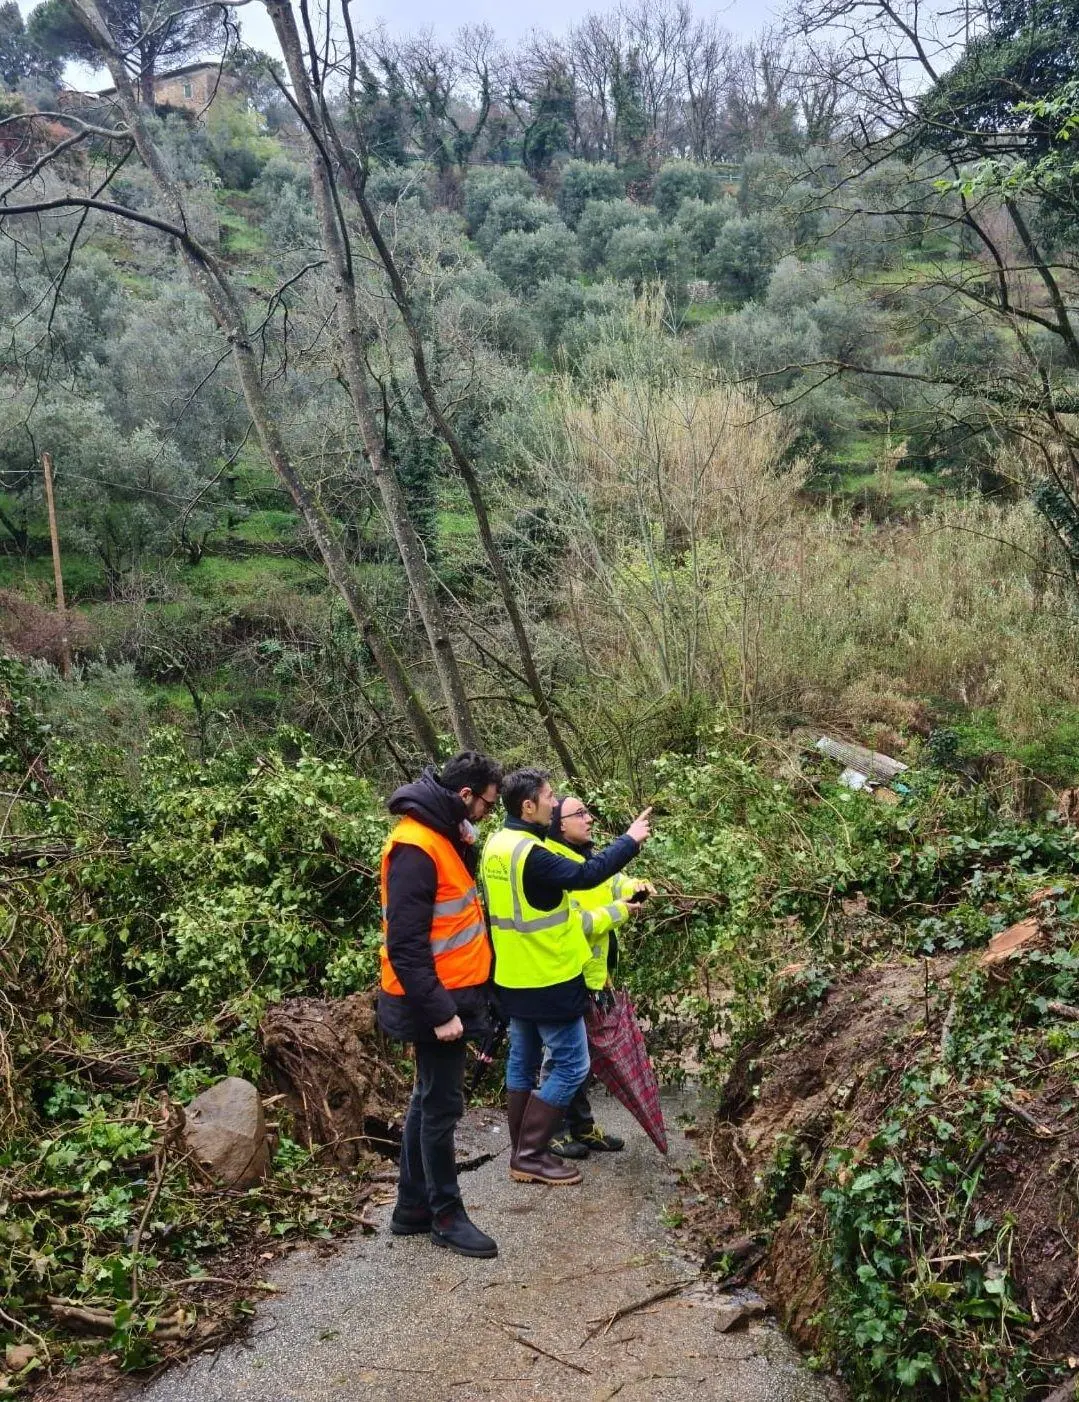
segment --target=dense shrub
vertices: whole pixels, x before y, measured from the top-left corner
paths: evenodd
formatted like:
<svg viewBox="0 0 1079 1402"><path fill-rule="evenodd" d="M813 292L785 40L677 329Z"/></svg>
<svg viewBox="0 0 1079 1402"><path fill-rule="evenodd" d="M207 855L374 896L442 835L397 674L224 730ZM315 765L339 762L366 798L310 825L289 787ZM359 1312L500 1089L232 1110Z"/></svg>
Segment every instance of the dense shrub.
<svg viewBox="0 0 1079 1402"><path fill-rule="evenodd" d="M406 199L418 201L423 208L428 209L433 205L431 186L431 171L425 166L384 165L374 168L368 176L366 188L367 196L376 207L396 204Z"/></svg>
<svg viewBox="0 0 1079 1402"><path fill-rule="evenodd" d="M818 360L821 354L820 334L810 316L801 310L782 316L751 302L732 314L713 321L702 331L699 344L707 357L738 377L762 376L765 389L770 393L789 388L798 377L800 363Z"/></svg>
<svg viewBox="0 0 1079 1402"><path fill-rule="evenodd" d="M702 259L712 251L723 227L730 218L737 216L737 206L734 200L725 199L710 204L694 196L682 202L675 215L674 226L683 245L696 267L700 265Z"/></svg>
<svg viewBox="0 0 1079 1402"><path fill-rule="evenodd" d="M593 271L603 266L606 260L608 247L612 237L617 230L631 226L646 226L648 222L648 212L629 200L614 200L592 201L585 207L577 226L577 236L579 240L582 266L587 271Z"/></svg>
<svg viewBox="0 0 1079 1402"><path fill-rule="evenodd" d="M474 167L469 170L465 180L463 205L466 224L470 235L475 236L486 218L491 206L500 196L509 195L531 196L535 195L535 187L526 172L516 167Z"/></svg>
<svg viewBox="0 0 1079 1402"><path fill-rule="evenodd" d="M653 201L658 212L666 219L672 219L684 200L697 199L707 203L716 197L719 185L718 175L714 168L689 161L675 161L664 164L656 178L653 190Z"/></svg>
<svg viewBox="0 0 1079 1402"><path fill-rule="evenodd" d="M776 257L776 233L772 222L759 214L727 220L718 235L712 251L702 262L702 271L717 287L725 297L738 304L761 296L765 291Z"/></svg>
<svg viewBox="0 0 1079 1402"><path fill-rule="evenodd" d="M834 286L835 278L834 270L829 260L806 262L793 255L787 255L777 263L770 276L765 301L769 310L782 314L811 306Z"/></svg>
<svg viewBox="0 0 1079 1402"><path fill-rule="evenodd" d="M265 134L263 122L253 109L234 99L219 98L210 108L205 119L206 145L208 157L224 187L248 191L270 158L281 151L277 141Z"/></svg>
<svg viewBox="0 0 1079 1402"><path fill-rule="evenodd" d="M571 160L563 167L556 202L561 217L570 228L576 228L587 204L593 201L619 200L624 194L626 185L625 174L610 163Z"/></svg>
<svg viewBox="0 0 1079 1402"><path fill-rule="evenodd" d="M532 233L514 231L506 234L493 245L488 258L489 265L511 290L521 293L530 292L541 283L557 276L572 276L577 272L578 248L576 237L561 224L547 224Z"/></svg>
<svg viewBox="0 0 1079 1402"><path fill-rule="evenodd" d="M515 194L502 194L491 203L486 216L475 236L476 244L487 254L503 235L511 232L534 233L548 224L557 223L557 216L551 205L531 195Z"/></svg>
<svg viewBox="0 0 1079 1402"><path fill-rule="evenodd" d="M614 232L609 242L605 261L607 269L613 277L633 283L638 290L649 281L664 281L672 297L680 297L685 275L685 267L678 238L669 231L654 229L639 224L620 227Z"/></svg>
<svg viewBox="0 0 1079 1402"><path fill-rule="evenodd" d="M882 347L884 326L882 315L855 292L825 296L809 307L808 312L820 334L821 350L826 357L848 362L873 363Z"/></svg>
<svg viewBox="0 0 1079 1402"><path fill-rule="evenodd" d="M490 269L483 266L466 270L458 277L451 291L439 301L436 316L438 325L447 336L448 343L460 343L462 336L470 343L486 347L513 360L527 360L537 347L538 335L535 319L508 291L500 280Z"/></svg>
<svg viewBox="0 0 1079 1402"><path fill-rule="evenodd" d="M630 293L624 286L609 281L584 287L578 280L571 282L564 278L555 278L537 287L531 310L548 352L552 354L561 346L573 357L579 354L596 330L598 320L610 314L625 313L630 303Z"/></svg>

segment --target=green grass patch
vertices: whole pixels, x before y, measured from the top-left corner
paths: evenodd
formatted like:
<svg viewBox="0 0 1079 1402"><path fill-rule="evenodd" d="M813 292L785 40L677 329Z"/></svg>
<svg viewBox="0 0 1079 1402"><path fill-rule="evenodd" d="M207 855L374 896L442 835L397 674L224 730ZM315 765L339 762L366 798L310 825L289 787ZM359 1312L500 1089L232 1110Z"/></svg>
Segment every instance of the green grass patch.
<svg viewBox="0 0 1079 1402"><path fill-rule="evenodd" d="M863 276L859 279L864 285L886 288L899 288L937 282L943 279L956 279L969 275L972 269L970 260L942 256L938 258L920 252L906 257L903 261L894 267L877 271Z"/></svg>
<svg viewBox="0 0 1079 1402"><path fill-rule="evenodd" d="M236 500L254 508L273 510L287 509L288 495L273 470L265 461L257 450L249 445L242 454L232 470L232 476Z"/></svg>
<svg viewBox="0 0 1079 1402"><path fill-rule="evenodd" d="M727 303L719 300L705 300L687 304L681 313L681 323L683 328L704 325L730 312L730 308Z"/></svg>
<svg viewBox="0 0 1079 1402"><path fill-rule="evenodd" d="M296 541L298 523L296 515L289 510L261 509L252 512L229 533L232 538L254 543L291 543Z"/></svg>
<svg viewBox="0 0 1079 1402"><path fill-rule="evenodd" d="M15 589L39 600L45 594L51 602L53 583L53 569L51 555L46 554L31 557L13 556L0 556L0 588ZM100 564L89 557L73 554L65 554L63 560L63 575L67 602L73 603L99 596L105 589L105 574Z"/></svg>
<svg viewBox="0 0 1079 1402"><path fill-rule="evenodd" d="M217 208L222 249L230 256L235 257L263 252L266 247L265 235L241 213L235 209L227 196L219 195Z"/></svg>
<svg viewBox="0 0 1079 1402"><path fill-rule="evenodd" d="M475 520L471 513L466 511L443 510L438 513L438 532L441 537L458 539L465 538L473 539L477 537L477 530Z"/></svg>
<svg viewBox="0 0 1079 1402"><path fill-rule="evenodd" d="M1057 706L1030 721L1023 736L1009 735L1002 730L997 715L987 708L955 719L948 729L955 738L955 754L958 761L974 759L990 754L999 754L1020 764L1048 783L1068 786L1079 780L1079 706Z"/></svg>
<svg viewBox="0 0 1079 1402"><path fill-rule="evenodd" d="M325 576L318 568L301 561L271 556L236 559L208 554L196 565L182 565L177 575L193 594L209 599L255 598L266 589L284 587L305 593L320 593L326 588Z"/></svg>

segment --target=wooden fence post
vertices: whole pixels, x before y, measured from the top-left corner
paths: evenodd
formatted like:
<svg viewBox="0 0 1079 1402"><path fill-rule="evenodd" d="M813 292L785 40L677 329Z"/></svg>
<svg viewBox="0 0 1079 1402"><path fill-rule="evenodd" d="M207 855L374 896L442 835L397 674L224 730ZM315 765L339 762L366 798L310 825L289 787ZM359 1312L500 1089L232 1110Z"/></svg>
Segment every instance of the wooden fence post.
<svg viewBox="0 0 1079 1402"><path fill-rule="evenodd" d="M51 454L45 452L41 454L49 521L55 584L56 606L61 626L60 647L60 668L62 677L68 680L71 664L69 642L67 631L67 619L60 550L53 487Z"/></svg>

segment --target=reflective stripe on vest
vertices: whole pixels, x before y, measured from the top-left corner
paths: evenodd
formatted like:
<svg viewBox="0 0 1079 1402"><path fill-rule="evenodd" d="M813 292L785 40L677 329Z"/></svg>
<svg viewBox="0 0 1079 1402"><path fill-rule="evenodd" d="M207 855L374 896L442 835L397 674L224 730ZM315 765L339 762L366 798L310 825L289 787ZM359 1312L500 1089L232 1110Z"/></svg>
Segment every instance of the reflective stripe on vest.
<svg viewBox="0 0 1079 1402"><path fill-rule="evenodd" d="M632 884L619 873L595 887L571 892L571 909L580 926L589 950L583 970L586 986L596 992L606 986L609 977L610 927L622 922L624 915L622 892L632 888ZM579 850L552 838L547 838L544 845L555 854L580 863L587 860ZM605 917L605 927L597 933L595 928L599 914Z"/></svg>
<svg viewBox="0 0 1079 1402"><path fill-rule="evenodd" d="M545 911L531 905L524 894L524 865L531 847L541 844L536 836L505 827L494 834L485 845L481 865L481 881L485 892L495 951L495 983L508 988L542 988L564 982L579 975L590 952L581 937L580 924L573 919L566 892L554 911Z"/></svg>
<svg viewBox="0 0 1079 1402"><path fill-rule="evenodd" d="M586 937L591 937L596 922L594 910L585 909L581 908L580 915L583 930ZM621 911L620 907L621 903L616 901L593 909L611 917L616 924ZM590 892L585 892L580 894L588 895Z"/></svg>
<svg viewBox="0 0 1079 1402"><path fill-rule="evenodd" d="M436 955L443 954L466 945L472 940L485 933L485 923L481 918L456 933L442 938L432 938L431 943L432 950Z"/></svg>
<svg viewBox="0 0 1079 1402"><path fill-rule="evenodd" d="M490 976L491 950L477 888L452 840L412 818L404 817L392 832L383 850L381 868L383 935L380 951L382 989L398 996L405 992L392 966L387 949L387 897L389 856L395 846L405 844L418 847L430 857L435 866L437 883L430 930L430 940L436 975L444 987L451 989L482 985Z"/></svg>
<svg viewBox="0 0 1079 1402"><path fill-rule="evenodd" d="M436 901L433 907L433 917L459 914L468 909L474 902L478 901L478 891L473 884L468 890L459 897L442 901ZM383 921L387 915L387 906L383 903L381 910Z"/></svg>

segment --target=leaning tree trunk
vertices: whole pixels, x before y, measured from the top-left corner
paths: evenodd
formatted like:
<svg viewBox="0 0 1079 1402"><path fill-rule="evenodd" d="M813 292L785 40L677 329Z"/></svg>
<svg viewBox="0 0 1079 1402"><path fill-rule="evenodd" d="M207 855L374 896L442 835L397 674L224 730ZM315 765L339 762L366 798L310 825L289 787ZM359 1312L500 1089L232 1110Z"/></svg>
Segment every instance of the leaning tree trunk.
<svg viewBox="0 0 1079 1402"><path fill-rule="evenodd" d="M419 390L438 434L446 444L456 468L466 487L479 529L481 541L513 630L525 678L552 746L569 778L577 777L577 768L559 727L552 706L542 682L510 576L494 536L487 507L474 464L445 413L429 374L422 338L400 270L378 224L365 193L363 175L358 173L328 108L325 91L326 68L318 69L318 55L311 53L314 77L305 65L301 40L288 0L265 0L284 52L295 91L292 97L316 149L316 160L326 180L332 182L331 158L335 158L389 281L393 298L407 335ZM355 45L346 7L346 27L349 45ZM344 220L339 208L334 211L343 228Z"/></svg>
<svg viewBox="0 0 1079 1402"><path fill-rule="evenodd" d="M321 554L331 581L345 603L395 701L407 719L421 749L433 758L440 752L437 732L389 638L385 635L354 578L332 522L293 466L266 395L240 301L223 266L188 233L180 242L193 281L206 298L216 322L229 341L249 412L267 459L287 489ZM191 223L182 194L155 144L112 35L95 0L73 0L109 69L129 131L142 160L181 228L189 231Z"/></svg>
<svg viewBox="0 0 1079 1402"><path fill-rule="evenodd" d="M494 535L487 506L474 464L446 415L430 377L421 334L412 311L410 298L392 252L383 237L362 185L346 158L342 164L365 225L389 279L393 296L408 337L418 387L436 430L447 446L455 466L466 487L479 530L481 541L511 624L526 681L551 744L568 778L577 778L577 767L559 727L549 696L543 685L513 584Z"/></svg>
<svg viewBox="0 0 1079 1402"><path fill-rule="evenodd" d="M477 732L463 680L423 546L411 518L406 497L386 453L368 389L362 349L363 338L348 231L337 199L319 114L308 83L299 34L288 0L268 0L266 7L280 42L293 88L293 99L306 129L310 147L313 190L323 242L333 274L340 352L361 438L428 640L454 733L459 744L469 749L477 746Z"/></svg>

